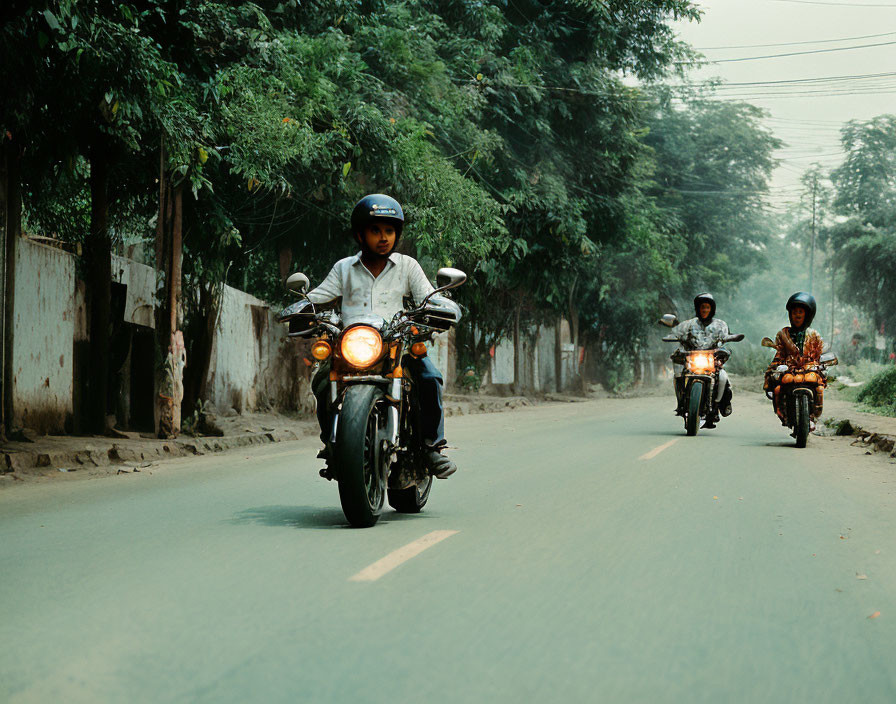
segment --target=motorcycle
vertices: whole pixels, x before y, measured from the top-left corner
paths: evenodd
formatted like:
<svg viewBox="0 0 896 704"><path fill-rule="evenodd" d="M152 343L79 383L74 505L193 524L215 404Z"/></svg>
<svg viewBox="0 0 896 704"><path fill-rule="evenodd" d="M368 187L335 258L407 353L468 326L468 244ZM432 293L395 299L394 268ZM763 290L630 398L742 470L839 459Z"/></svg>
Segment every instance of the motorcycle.
<svg viewBox="0 0 896 704"><path fill-rule="evenodd" d="M463 284L467 278L463 271L443 267L437 274L437 288L414 308L397 313L388 323L377 316L369 316L344 327L339 315L333 311L319 311L305 295L310 283L305 274L297 273L287 278L286 287L301 296L300 300L283 310L278 317L280 322L289 324L289 337L317 337L311 348L311 356L320 364L330 362L329 396L331 428L327 442L330 469L338 484L341 505L347 521L354 527L372 527L382 514L385 501L400 513L418 513L428 501L433 481L423 462L423 440L420 436L416 390L412 377L403 373L409 358L420 359L427 354L426 344L435 334L449 330L460 321L460 306L441 294Z"/></svg>
<svg viewBox="0 0 896 704"><path fill-rule="evenodd" d="M718 414L716 395L719 379L719 373L731 355L722 345L743 340L744 334L733 334L712 341L712 346L706 349L677 351L672 355L672 363L684 365L685 369L682 377L682 383L678 390L678 411L684 418L685 431L688 436L696 436L703 420L716 418ZM669 327L675 327L679 322L674 315L666 314L659 322ZM675 335L667 335L661 339L666 342L675 342L682 344L684 340Z"/></svg>
<svg viewBox="0 0 896 704"><path fill-rule="evenodd" d="M791 429L798 448L805 448L809 437L812 412L823 397L823 390L826 385L826 368L838 364L836 356L830 352L824 352L817 361L794 360L779 365L770 373L775 388L766 391L767 397L773 401L776 413L782 424ZM761 342L762 346L777 349L776 343L766 336Z"/></svg>

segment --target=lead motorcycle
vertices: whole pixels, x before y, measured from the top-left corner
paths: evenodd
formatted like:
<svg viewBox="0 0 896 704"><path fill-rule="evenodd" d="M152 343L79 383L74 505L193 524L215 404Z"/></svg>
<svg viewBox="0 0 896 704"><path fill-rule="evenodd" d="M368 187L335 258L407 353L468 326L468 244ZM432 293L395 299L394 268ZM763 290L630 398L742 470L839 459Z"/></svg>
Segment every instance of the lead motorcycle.
<svg viewBox="0 0 896 704"><path fill-rule="evenodd" d="M719 380L719 373L731 355L722 345L743 340L744 334L735 334L714 339L706 349L692 350L677 350L672 356L673 363L684 365L683 380L677 401L679 414L683 415L686 435L696 437L702 421L717 417L718 411L716 399ZM669 327L675 327L678 323L677 317L666 313L659 322ZM689 341L671 333L661 339L666 342L676 342L683 345Z"/></svg>
<svg viewBox="0 0 896 704"><path fill-rule="evenodd" d="M826 368L838 364L838 358L831 352L823 352L817 362L801 358L777 365L769 374L773 387L766 391L767 397L773 401L775 411L782 424L791 429L797 448L806 448L811 430L812 416L817 409L820 413L820 403L823 399L823 391L827 383ZM773 340L765 336L761 342L762 346L778 349Z"/></svg>
<svg viewBox="0 0 896 704"><path fill-rule="evenodd" d="M382 513L386 499L397 512L414 513L421 511L429 498L433 480L424 463L415 384L403 371L409 358L421 358L427 354L426 344L435 334L447 331L460 321L460 306L441 294L466 282L464 271L443 267L437 274L437 287L417 307L397 313L389 322L372 315L343 328L340 316L333 311L319 311L305 294L311 284L305 275L297 273L287 278L286 287L301 296L300 300L283 310L278 317L280 322L289 324L289 337L316 337L310 353L318 363L330 362L329 402L332 422L328 440L329 466L338 484L340 500L346 519L355 527L373 527Z"/></svg>

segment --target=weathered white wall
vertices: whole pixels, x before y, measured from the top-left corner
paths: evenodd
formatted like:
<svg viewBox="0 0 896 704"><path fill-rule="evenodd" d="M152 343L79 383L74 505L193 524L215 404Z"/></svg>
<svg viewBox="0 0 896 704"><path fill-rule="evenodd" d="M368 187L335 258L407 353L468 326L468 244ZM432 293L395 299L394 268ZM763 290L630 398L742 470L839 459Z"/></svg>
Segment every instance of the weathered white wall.
<svg viewBox="0 0 896 704"><path fill-rule="evenodd" d="M211 401L220 412L233 408L240 412L273 407L281 409L307 409L309 403L308 392L308 372L304 362L304 349L301 343L287 338L287 327L276 322L275 313L266 302L225 285L210 367L206 401Z"/></svg>
<svg viewBox="0 0 896 704"><path fill-rule="evenodd" d="M112 255L112 280L127 286L126 302L123 321L151 328L155 328L154 304L155 306L156 273L154 268L117 255Z"/></svg>
<svg viewBox="0 0 896 704"><path fill-rule="evenodd" d="M12 359L13 367L13 424L45 433L62 433L70 424L73 411L73 345L75 329L75 256L60 249L32 242L23 238L17 246L15 287L14 336Z"/></svg>
<svg viewBox="0 0 896 704"><path fill-rule="evenodd" d="M489 380L491 384L501 385L514 383L514 363L513 359L514 351L514 346L512 340L502 340L499 344L495 345L495 353L491 360L489 372Z"/></svg>

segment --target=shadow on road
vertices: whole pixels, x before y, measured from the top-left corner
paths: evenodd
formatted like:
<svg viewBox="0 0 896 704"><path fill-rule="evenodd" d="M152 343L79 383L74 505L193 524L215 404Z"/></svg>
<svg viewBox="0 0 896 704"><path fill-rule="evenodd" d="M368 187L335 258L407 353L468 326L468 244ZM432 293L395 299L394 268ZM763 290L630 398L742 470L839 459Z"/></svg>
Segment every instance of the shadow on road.
<svg viewBox="0 0 896 704"><path fill-rule="evenodd" d="M247 509L236 514L230 521L235 524L255 524L276 527L289 527L303 529L337 529L350 528L342 511L337 508L323 508L319 506L297 506L275 505ZM405 514L389 511L388 506L380 519L381 524L406 520L418 520L426 516L421 514Z"/></svg>
<svg viewBox="0 0 896 704"><path fill-rule="evenodd" d="M319 506L299 506L273 505L247 509L238 513L231 519L233 523L240 524L251 523L275 527L284 527L320 529L341 528L347 527L347 522L341 510L333 508L323 508Z"/></svg>

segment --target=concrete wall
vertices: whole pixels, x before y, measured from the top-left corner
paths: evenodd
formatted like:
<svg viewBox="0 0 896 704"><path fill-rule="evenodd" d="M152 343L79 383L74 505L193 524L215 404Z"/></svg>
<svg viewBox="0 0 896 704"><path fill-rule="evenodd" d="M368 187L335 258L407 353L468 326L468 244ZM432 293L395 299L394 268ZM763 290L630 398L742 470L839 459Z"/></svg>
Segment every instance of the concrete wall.
<svg viewBox="0 0 896 704"><path fill-rule="evenodd" d="M514 354L514 345L512 339L505 339L495 346L495 353L490 362L487 384L497 386L507 386L516 384L520 392L553 392L558 390L556 375L556 337L557 331L555 326L541 326L520 336L520 379L516 380L513 360ZM570 329L567 321L561 319L560 324L561 350L561 376L559 390L569 389L577 380L579 352L570 341Z"/></svg>
<svg viewBox="0 0 896 704"><path fill-rule="evenodd" d="M71 428L73 413L73 354L75 331L75 256L60 249L32 242L22 237L18 242L16 259L13 363L13 425L30 428L42 433L61 433Z"/></svg>
<svg viewBox="0 0 896 704"><path fill-rule="evenodd" d="M155 328L155 319L154 312L156 285L156 273L154 268L117 255L112 255L112 280L127 286L126 302L123 321L149 328Z"/></svg>
<svg viewBox="0 0 896 704"><path fill-rule="evenodd" d="M302 341L288 339L286 327L276 322L275 313L268 304L248 294L230 287L225 287L212 355L206 398L220 413L232 409L240 412L271 408L309 411L312 407L309 392L309 370L304 361L306 345Z"/></svg>

